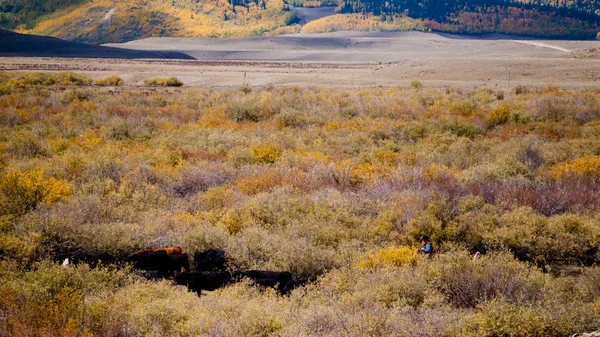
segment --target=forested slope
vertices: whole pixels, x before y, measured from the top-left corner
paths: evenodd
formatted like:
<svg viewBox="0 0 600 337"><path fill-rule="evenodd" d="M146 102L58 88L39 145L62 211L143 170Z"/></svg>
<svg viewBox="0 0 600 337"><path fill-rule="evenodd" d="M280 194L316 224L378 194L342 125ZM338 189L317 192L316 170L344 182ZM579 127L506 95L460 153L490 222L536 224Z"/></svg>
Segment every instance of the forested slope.
<svg viewBox="0 0 600 337"><path fill-rule="evenodd" d="M294 20L294 14L288 11L281 0L235 1L219 0L196 1L188 0L164 1L128 0L123 1L101 0L72 0L63 2L49 1L23 1L15 3L7 0L0 0L0 27L15 30L19 32L43 35L49 35L75 41L91 43L121 42L142 38L160 36L199 37L239 37L264 34L292 24Z"/></svg>
<svg viewBox="0 0 600 337"><path fill-rule="evenodd" d="M521 0L477 0L473 1L457 0L422 0L418 1L400 0L385 1L381 0L343 0L339 6L339 12L344 13L361 13L366 17L372 14L380 17L381 21L393 21L400 16L421 20L429 29L448 32L476 34L487 33L500 33L542 37L578 39L593 39L600 30L600 4L596 1L555 1L537 0L533 1Z"/></svg>
<svg viewBox="0 0 600 337"><path fill-rule="evenodd" d="M0 28L10 29L18 32L52 36L74 41L92 43L122 42L136 39L161 36L182 37L241 37L300 32L300 27L294 14L283 0L179 0L169 1L127 0L123 1L105 0L74 0L62 1L52 0L18 1L0 0ZM576 39L595 39L600 31L600 5L597 1L583 0L568 1L530 0L477 0L473 1L457 0L422 0L418 1L400 0L345 0L311 1L293 0L287 2L292 5L311 7L337 4L337 12L346 16L330 16L304 26L303 32L320 32L338 30L410 30L437 31L466 34L478 34L499 33L549 38Z"/></svg>

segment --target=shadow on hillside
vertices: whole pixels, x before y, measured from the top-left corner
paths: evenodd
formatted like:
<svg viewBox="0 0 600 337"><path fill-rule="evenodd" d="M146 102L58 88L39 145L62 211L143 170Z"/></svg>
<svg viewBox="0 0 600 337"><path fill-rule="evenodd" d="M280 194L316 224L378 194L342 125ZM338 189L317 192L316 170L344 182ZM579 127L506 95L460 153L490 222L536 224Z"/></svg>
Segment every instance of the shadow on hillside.
<svg viewBox="0 0 600 337"><path fill-rule="evenodd" d="M52 57L75 58L109 58L132 59L185 59L192 60L196 58L184 53L173 51L144 51L91 45L58 39L58 38L42 36L21 34L5 30L0 29L0 56L5 57Z"/></svg>

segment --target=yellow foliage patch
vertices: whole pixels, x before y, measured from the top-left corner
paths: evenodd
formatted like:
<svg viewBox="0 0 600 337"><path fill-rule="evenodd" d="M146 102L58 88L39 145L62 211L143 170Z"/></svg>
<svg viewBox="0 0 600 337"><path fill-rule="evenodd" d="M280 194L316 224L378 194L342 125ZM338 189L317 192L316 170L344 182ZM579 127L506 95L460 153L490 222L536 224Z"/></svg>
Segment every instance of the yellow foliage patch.
<svg viewBox="0 0 600 337"><path fill-rule="evenodd" d="M234 183L242 192L247 194L252 195L267 191L281 184L282 177L279 173L275 171L269 170L260 175L256 176L251 176L239 179Z"/></svg>
<svg viewBox="0 0 600 337"><path fill-rule="evenodd" d="M414 19L397 15L381 21L381 17L373 15L365 18L362 14L337 14L312 21L303 26L302 33L319 33L346 30L352 30L369 31L373 30L392 31L405 31L412 30L429 31L429 29L422 20Z"/></svg>
<svg viewBox="0 0 600 337"><path fill-rule="evenodd" d="M267 163L271 164L275 163L277 159L281 156L281 151L278 145L268 142L261 145L252 147L252 151L256 162L261 163Z"/></svg>
<svg viewBox="0 0 600 337"><path fill-rule="evenodd" d="M395 247L389 247L381 249L372 254L370 254L359 262L359 266L362 268L378 268L391 266L394 267L401 267L407 265L415 265L418 260L418 254L417 249L406 246L399 246Z"/></svg>
<svg viewBox="0 0 600 337"><path fill-rule="evenodd" d="M565 179L571 177L594 179L600 178L600 156L589 156L585 156L574 160L568 163L559 164L551 167L551 174L556 179Z"/></svg>
<svg viewBox="0 0 600 337"><path fill-rule="evenodd" d="M51 204L63 199L71 196L71 185L65 181L56 179L52 177L48 179L44 179L44 169L23 172L16 170L10 171L0 178L0 204L2 207L0 213L9 214L23 214L36 208L41 203Z"/></svg>
<svg viewBox="0 0 600 337"><path fill-rule="evenodd" d="M124 81L120 76L116 75L111 75L106 78L102 79L98 79L94 81L95 84L101 86L120 86L124 84Z"/></svg>
<svg viewBox="0 0 600 337"><path fill-rule="evenodd" d="M454 179L458 173L454 169L446 166L434 163L423 169L423 175L430 181L440 181L448 179Z"/></svg>

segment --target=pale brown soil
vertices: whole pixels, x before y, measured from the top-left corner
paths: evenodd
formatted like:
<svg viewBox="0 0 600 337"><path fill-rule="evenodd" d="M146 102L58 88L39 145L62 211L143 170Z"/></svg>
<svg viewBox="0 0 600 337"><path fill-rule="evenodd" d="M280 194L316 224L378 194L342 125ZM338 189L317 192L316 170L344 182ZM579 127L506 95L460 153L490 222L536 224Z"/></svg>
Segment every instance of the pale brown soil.
<svg viewBox="0 0 600 337"><path fill-rule="evenodd" d="M365 32L341 32L322 34L307 34L241 39L206 39L152 38L113 46L138 50L177 51L192 56L198 60L141 60L34 58L12 57L0 58L0 70L76 71L95 78L118 74L125 78L127 85L141 85L146 78L176 76L188 86L232 87L248 83L252 85L287 85L341 87L408 85L412 79L420 79L425 86L456 86L465 87L485 85L492 87L507 88L518 84L533 86L558 86L562 88L600 88L600 41L547 41L505 37L478 38L413 32L395 33ZM510 84L507 76L511 73Z"/></svg>

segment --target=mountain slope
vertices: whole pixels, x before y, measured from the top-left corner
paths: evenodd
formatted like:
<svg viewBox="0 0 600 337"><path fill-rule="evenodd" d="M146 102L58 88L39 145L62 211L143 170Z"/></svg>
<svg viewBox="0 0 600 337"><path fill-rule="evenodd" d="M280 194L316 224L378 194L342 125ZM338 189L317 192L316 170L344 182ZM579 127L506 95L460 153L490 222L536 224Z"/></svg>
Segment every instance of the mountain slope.
<svg viewBox="0 0 600 337"><path fill-rule="evenodd" d="M0 0L0 8L4 11L0 18L0 23L3 27L30 34L48 35L70 40L97 44L109 42L122 42L142 38L160 36L193 37L241 37L263 34L291 24L295 19L293 13L289 12L281 0L257 0L253 2L243 2L235 1L233 5L225 0L124 0L120 1L108 0L70 0L59 6L46 6L54 10L40 10L43 5L18 8L5 5L10 0ZM29 20L22 19L22 10L31 12ZM31 3L47 3L43 0L35 0Z"/></svg>
<svg viewBox="0 0 600 337"><path fill-rule="evenodd" d="M179 52L165 51L145 51L90 45L43 36L29 35L20 34L5 30L0 29L0 56L25 56L48 57L90 58L122 58L126 59L149 58L186 59L193 59L192 57Z"/></svg>
<svg viewBox="0 0 600 337"><path fill-rule="evenodd" d="M299 32L300 28L297 17L282 0L33 0L0 0L0 27L23 33L55 36L63 39L96 44L128 41L150 37L244 37ZM344 15L333 15L309 23L304 27L303 32L317 32L339 30L409 30L436 31L466 34L481 34L498 33L548 38L573 39L594 39L600 31L600 1L596 0L329 0L325 1L307 0L286 0L297 5L317 6L323 4L338 3L336 11Z"/></svg>

